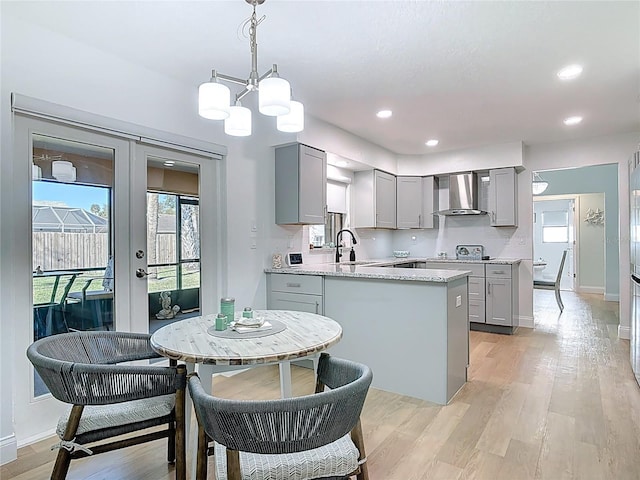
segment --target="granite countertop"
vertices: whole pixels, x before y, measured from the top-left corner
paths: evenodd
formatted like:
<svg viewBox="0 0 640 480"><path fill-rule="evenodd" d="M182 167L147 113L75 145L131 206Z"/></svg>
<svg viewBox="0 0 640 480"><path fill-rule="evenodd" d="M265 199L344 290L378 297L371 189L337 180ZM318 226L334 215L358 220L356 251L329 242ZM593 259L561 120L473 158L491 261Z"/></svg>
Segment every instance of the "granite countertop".
<svg viewBox="0 0 640 480"><path fill-rule="evenodd" d="M459 260L452 258L407 257L403 258L369 259L352 263L348 262L305 265L297 267L286 267L278 269L270 268L265 269L265 273L283 273L305 275L312 275L359 278L366 278L439 283L445 283L468 276L471 272L463 270L433 269L427 268L394 268L393 265L417 262L423 262L467 264L496 264L511 265L520 263L522 259L510 258L495 258L487 260L477 260L463 259Z"/></svg>
<svg viewBox="0 0 640 480"><path fill-rule="evenodd" d="M314 275L338 277L364 278L407 281L414 281L436 283L447 283L467 276L472 272L463 270L397 268L380 266L378 262L370 261L374 263L360 264L350 264L346 262L339 264L327 264L305 265L298 267L287 267L278 269L270 268L265 269L265 273L282 273L304 275ZM380 262L391 266L394 262Z"/></svg>
<svg viewBox="0 0 640 480"><path fill-rule="evenodd" d="M453 258L437 258L425 258L417 259L414 261L437 262L466 263L481 264L498 264L509 265L518 264L523 260L518 258L491 258L488 260L457 259Z"/></svg>

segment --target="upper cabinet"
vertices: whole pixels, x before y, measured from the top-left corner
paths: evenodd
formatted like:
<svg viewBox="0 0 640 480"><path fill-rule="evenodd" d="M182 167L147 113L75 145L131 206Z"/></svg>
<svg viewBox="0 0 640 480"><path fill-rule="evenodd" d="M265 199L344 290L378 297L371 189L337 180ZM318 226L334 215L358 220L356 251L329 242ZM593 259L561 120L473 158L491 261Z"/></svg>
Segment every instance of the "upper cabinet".
<svg viewBox="0 0 640 480"><path fill-rule="evenodd" d="M276 223L281 225L288 224L325 224L326 196L326 152L301 144L291 144L275 148L275 191Z"/></svg>
<svg viewBox="0 0 640 480"><path fill-rule="evenodd" d="M437 218L434 212L438 211L438 179L433 176L429 176L425 177L422 177L422 212L420 228L428 229L438 227Z"/></svg>
<svg viewBox="0 0 640 480"><path fill-rule="evenodd" d="M422 182L422 177L408 176L396 176L397 198L397 229L412 228L420 228L423 214L422 209L422 195L423 191Z"/></svg>
<svg viewBox="0 0 640 480"><path fill-rule="evenodd" d="M427 177L405 176L396 176L397 194L397 229L409 229L413 228L418 229L434 228L434 217L433 213L437 210L437 179L432 176Z"/></svg>
<svg viewBox="0 0 640 480"><path fill-rule="evenodd" d="M396 228L396 176L379 170L354 171L353 197L354 201L353 210L353 223L355 228L387 228L392 229Z"/></svg>
<svg viewBox="0 0 640 480"><path fill-rule="evenodd" d="M494 169L489 171L490 180L489 187L488 203L491 226L517 226L517 174L515 168L509 166L508 168Z"/></svg>

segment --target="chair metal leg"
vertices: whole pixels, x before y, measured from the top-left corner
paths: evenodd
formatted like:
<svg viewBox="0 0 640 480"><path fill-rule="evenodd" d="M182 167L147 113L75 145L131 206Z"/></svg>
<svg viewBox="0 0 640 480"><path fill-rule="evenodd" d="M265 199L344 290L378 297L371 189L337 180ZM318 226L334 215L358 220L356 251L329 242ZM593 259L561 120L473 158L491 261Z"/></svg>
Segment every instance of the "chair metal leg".
<svg viewBox="0 0 640 480"><path fill-rule="evenodd" d="M560 293L560 289L556 287L555 292L556 300L561 313L563 312L564 308Z"/></svg>
<svg viewBox="0 0 640 480"><path fill-rule="evenodd" d="M52 480L64 480L68 472L71 460L71 452L61 447L59 450L51 477ZM73 405L62 440L69 441L75 439L84 406L80 405Z"/></svg>

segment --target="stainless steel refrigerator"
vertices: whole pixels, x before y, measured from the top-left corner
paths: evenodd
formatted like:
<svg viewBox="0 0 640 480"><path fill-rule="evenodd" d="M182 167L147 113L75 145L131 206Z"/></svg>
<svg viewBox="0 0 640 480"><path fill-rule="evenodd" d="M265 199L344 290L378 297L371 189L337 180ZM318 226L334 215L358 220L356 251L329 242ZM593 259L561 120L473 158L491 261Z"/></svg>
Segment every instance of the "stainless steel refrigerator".
<svg viewBox="0 0 640 480"><path fill-rule="evenodd" d="M632 369L639 384L640 384L640 152L636 152L632 157L630 162L630 245L631 295L630 348L630 358Z"/></svg>

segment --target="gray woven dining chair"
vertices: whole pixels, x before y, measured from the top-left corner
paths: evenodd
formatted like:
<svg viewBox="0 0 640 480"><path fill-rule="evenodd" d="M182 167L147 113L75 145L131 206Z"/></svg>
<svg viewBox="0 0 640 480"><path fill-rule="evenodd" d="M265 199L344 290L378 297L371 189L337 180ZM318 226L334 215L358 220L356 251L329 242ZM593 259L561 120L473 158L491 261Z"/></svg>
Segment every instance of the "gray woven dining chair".
<svg viewBox="0 0 640 480"><path fill-rule="evenodd" d="M308 480L312 479L341 480L356 476L358 480L369 480L360 417L373 374L368 366L322 354L319 361L316 394L276 400L244 401L217 398L205 392L197 375L190 376L188 383L199 425L196 480L207 479L207 455L215 454L216 480ZM211 440L215 442L213 448L208 448Z"/></svg>
<svg viewBox="0 0 640 480"><path fill-rule="evenodd" d="M81 458L163 438L168 438L168 461L175 464L176 480L186 479L185 442L185 413L186 367L171 360L170 367L126 365L121 363L160 357L151 348L148 334L97 331L66 333L43 338L28 346L27 356L54 397L70 405L67 413L60 418L56 432L62 441L53 447L59 449L51 478L57 480L65 479L72 459ZM118 439L112 438L139 431L167 424L167 429L154 430Z"/></svg>

